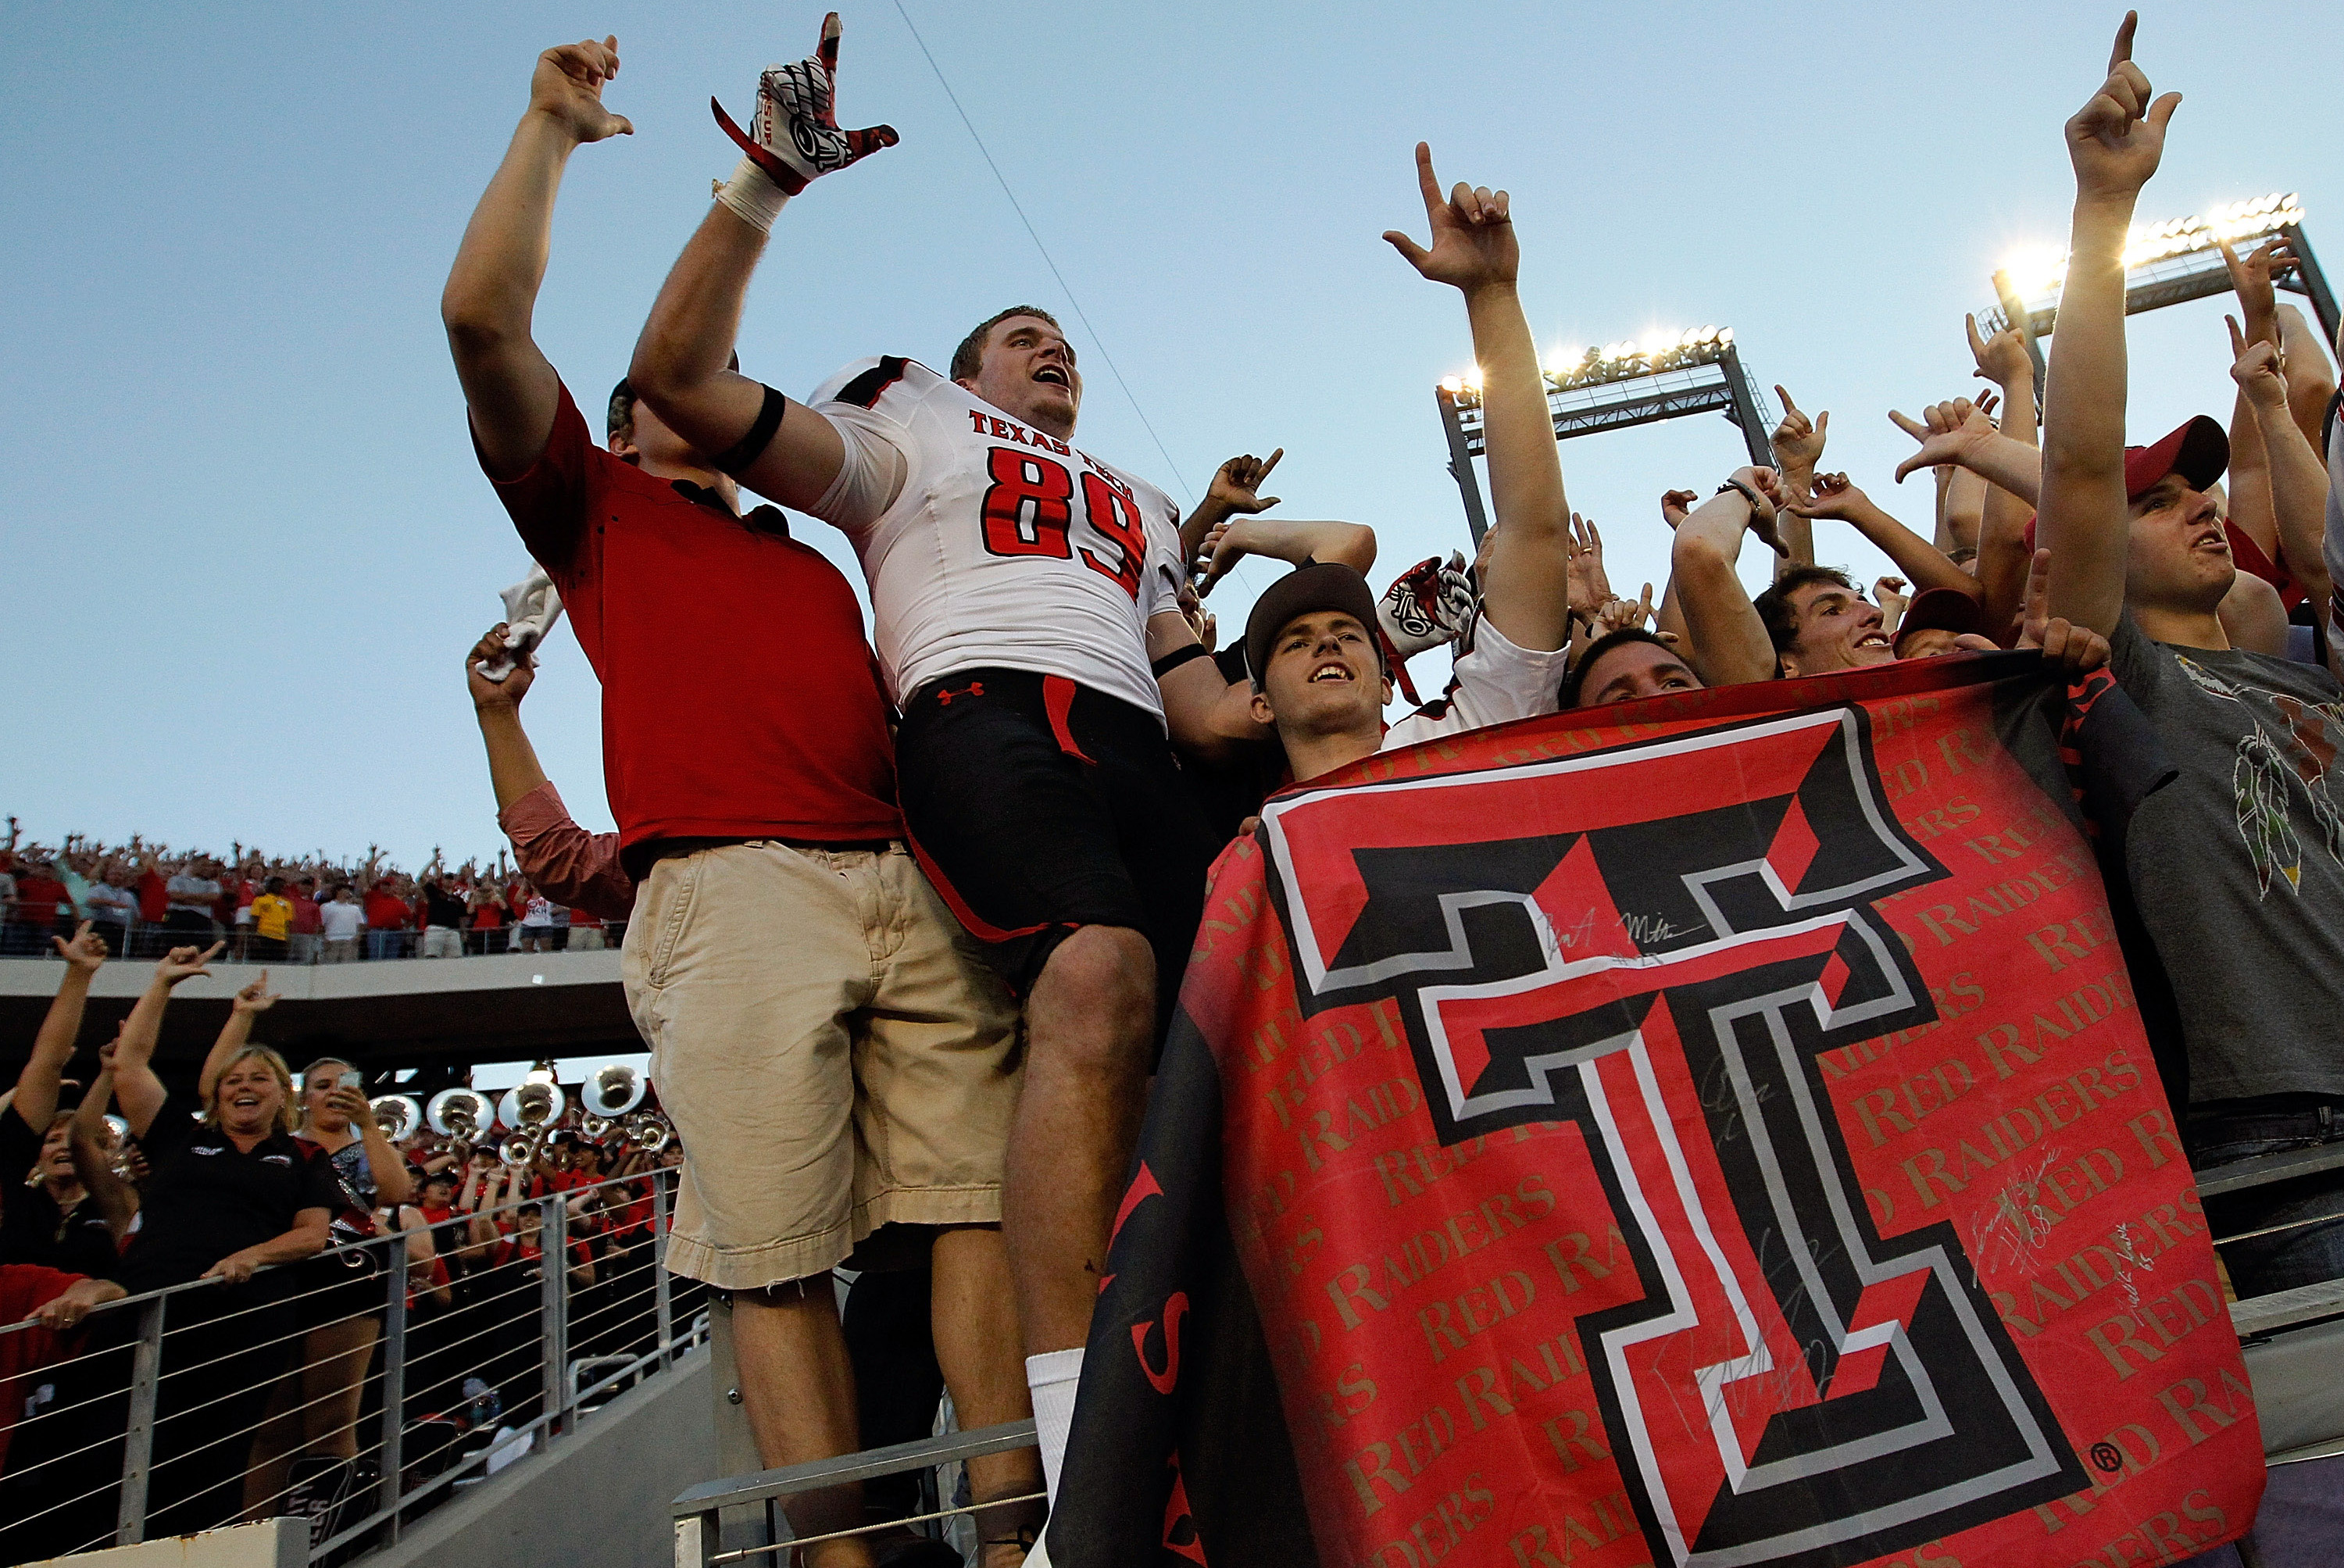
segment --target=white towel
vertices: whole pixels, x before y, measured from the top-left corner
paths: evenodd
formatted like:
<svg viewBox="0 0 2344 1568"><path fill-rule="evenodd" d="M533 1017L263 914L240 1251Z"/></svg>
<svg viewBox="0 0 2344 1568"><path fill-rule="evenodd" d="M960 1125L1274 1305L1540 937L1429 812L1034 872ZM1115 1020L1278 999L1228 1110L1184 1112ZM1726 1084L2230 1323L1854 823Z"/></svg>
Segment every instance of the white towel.
<svg viewBox="0 0 2344 1568"><path fill-rule="evenodd" d="M507 626L508 658L482 667L482 673L489 680L502 683L516 667L515 660L538 646L560 621L564 609L557 590L542 566L533 566L529 577L500 591Z"/></svg>

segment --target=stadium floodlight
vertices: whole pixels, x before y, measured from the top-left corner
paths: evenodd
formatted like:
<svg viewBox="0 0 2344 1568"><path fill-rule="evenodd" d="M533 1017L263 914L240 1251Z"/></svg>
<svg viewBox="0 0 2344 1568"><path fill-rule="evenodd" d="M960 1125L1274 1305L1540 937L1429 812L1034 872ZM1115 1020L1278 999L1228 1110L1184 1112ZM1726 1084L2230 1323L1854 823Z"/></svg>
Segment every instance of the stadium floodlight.
<svg viewBox="0 0 2344 1568"><path fill-rule="evenodd" d="M1772 416L1739 357L1731 328L1707 326L1682 331L1658 330L1596 348L1563 348L1541 369L1556 440L1713 410L1721 411L1741 429L1751 462L1770 467ZM1488 529L1487 515L1472 460L1485 454L1479 368L1440 379L1435 390L1450 451L1450 470L1459 486L1472 538L1478 547Z"/></svg>
<svg viewBox="0 0 2344 1568"><path fill-rule="evenodd" d="M2132 227L2124 252L2127 315L2229 292L2232 287L2218 247L2222 241L2243 252L2268 238L2285 238L2298 259L2295 267L2275 279L2278 286L2307 297L2327 341L2334 344L2339 328L2338 307L2302 230L2305 213L2296 194L2272 195L2216 207L2201 214ZM2039 340L2052 334L2067 264L2067 254L2055 248L2040 247L2013 254L1992 276L1998 304L1980 316L1981 329L1988 333L2025 321L2036 369L2039 406L2045 364Z"/></svg>

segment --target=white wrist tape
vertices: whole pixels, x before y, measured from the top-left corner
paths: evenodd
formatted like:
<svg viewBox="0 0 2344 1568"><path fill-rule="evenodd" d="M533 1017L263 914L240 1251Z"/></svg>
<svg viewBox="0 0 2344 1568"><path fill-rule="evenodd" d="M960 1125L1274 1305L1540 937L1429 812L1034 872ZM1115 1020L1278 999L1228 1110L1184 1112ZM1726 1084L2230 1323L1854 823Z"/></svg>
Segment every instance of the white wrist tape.
<svg viewBox="0 0 2344 1568"><path fill-rule="evenodd" d="M761 232L769 234L774 221L790 197L750 158L743 156L729 180L715 191L713 198Z"/></svg>

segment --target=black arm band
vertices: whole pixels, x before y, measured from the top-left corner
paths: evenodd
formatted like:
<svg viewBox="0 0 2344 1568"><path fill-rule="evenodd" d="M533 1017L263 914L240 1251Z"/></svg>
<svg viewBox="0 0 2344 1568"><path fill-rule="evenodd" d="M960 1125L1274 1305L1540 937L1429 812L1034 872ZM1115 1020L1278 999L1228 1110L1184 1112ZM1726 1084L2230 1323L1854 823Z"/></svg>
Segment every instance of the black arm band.
<svg viewBox="0 0 2344 1568"><path fill-rule="evenodd" d="M1152 673L1159 681L1172 671L1193 660L1211 657L1210 653L1201 643L1193 642L1151 662Z"/></svg>
<svg viewBox="0 0 2344 1568"><path fill-rule="evenodd" d="M736 480L762 455L781 425L788 399L770 386L763 386L764 398L759 415L744 436L726 451L712 460L713 468Z"/></svg>

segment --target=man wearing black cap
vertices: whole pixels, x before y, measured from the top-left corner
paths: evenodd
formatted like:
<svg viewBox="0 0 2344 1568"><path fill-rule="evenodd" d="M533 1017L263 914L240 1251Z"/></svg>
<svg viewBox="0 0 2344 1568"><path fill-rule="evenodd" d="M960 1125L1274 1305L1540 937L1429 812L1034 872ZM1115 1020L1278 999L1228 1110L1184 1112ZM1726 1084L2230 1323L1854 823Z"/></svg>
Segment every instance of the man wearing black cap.
<svg viewBox="0 0 2344 1568"><path fill-rule="evenodd" d="M2344 1139L2344 1053L2335 1046L2335 1019L2344 1012L2344 806L2329 774L2344 742L2344 691L2329 670L2233 648L2217 612L2237 572L2212 489L2228 461L2228 439L2214 420L2196 418L2147 448L2124 447L2127 384L2123 250L2137 194L2157 167L2176 97L2157 98L2130 56L2132 22L2120 30L2107 80L2066 127L2077 186L2071 256L2048 374L2039 539L2050 550L2050 609L2110 638L2116 677L2154 724L2179 774L2137 804L2125 843L2140 913L2171 977L2189 1062L2184 1141L2198 1170L2269 1151ZM2344 1273L2344 1223L2309 1223L2334 1213L2344 1182L2332 1174L2208 1202L2215 1234L2267 1233L2223 1249L2233 1283L2243 1297L2289 1288ZM2278 381L2275 347L2241 343L2233 375L2256 403ZM2330 588L2316 543L2286 553L2324 619Z"/></svg>

